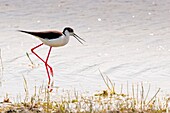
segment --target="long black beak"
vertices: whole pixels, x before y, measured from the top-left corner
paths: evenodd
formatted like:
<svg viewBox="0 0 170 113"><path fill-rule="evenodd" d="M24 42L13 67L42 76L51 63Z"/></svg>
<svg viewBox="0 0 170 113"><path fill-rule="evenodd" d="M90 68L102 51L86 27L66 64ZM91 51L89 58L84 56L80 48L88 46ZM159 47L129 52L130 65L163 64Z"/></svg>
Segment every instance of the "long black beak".
<svg viewBox="0 0 170 113"><path fill-rule="evenodd" d="M81 38L77 35L74 33L73 36L82 44L84 43L81 41L87 42L85 40Z"/></svg>

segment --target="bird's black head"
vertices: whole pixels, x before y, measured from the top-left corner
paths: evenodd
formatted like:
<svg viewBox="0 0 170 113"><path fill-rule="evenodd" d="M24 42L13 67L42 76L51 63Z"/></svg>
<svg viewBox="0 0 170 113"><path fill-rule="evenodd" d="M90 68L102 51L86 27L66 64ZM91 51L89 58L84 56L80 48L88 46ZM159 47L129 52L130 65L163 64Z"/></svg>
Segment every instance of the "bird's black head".
<svg viewBox="0 0 170 113"><path fill-rule="evenodd" d="M69 27L65 27L63 31L63 33L65 36L67 31L68 32L71 34L75 33L74 32L74 30L73 29Z"/></svg>
<svg viewBox="0 0 170 113"><path fill-rule="evenodd" d="M63 34L66 36L74 36L82 45L83 43L82 44L81 40L85 42L85 40L81 38L77 35L75 34L73 29L69 27L65 27L63 31Z"/></svg>

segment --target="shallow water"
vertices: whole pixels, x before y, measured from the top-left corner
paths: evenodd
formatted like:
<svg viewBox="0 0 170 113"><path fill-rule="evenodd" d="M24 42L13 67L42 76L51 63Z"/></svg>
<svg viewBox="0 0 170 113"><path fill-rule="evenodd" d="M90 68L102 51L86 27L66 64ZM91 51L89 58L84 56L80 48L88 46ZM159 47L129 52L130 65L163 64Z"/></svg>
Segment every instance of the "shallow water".
<svg viewBox="0 0 170 113"><path fill-rule="evenodd" d="M58 48L53 48L50 58L49 63L54 69L55 78L54 76L55 83L54 85L64 89L74 89L94 92L94 91L106 88L98 70L99 69L111 79L118 87L122 84L126 84L128 80L129 84L135 83L136 84L142 81L145 83L151 83L153 92L157 90L160 87L164 92L169 93L170 79L170 28L170 0L165 0L161 1L155 0L96 0L93 1L89 0L84 1L68 0L67 1L61 0L58 1L52 0L45 1L41 0L32 1L34 0L19 0L15 1L11 0L0 0L0 45L4 70L1 79L2 84L0 88L2 98L7 93L11 95L19 94L24 92L23 83L23 75L24 75L28 83L29 90L34 92L34 86L39 87L42 83L47 84L47 77L44 64L32 54L31 55L30 49L40 43L42 43L31 36L17 32L18 29L38 31L54 29L61 30L66 26L70 26L74 28L76 33L87 41L83 46L75 39L71 37L70 41L66 46ZM49 48L49 47L44 46L36 50L44 59ZM33 69L29 65L31 64L26 55L26 52L30 53L31 58L37 67Z"/></svg>

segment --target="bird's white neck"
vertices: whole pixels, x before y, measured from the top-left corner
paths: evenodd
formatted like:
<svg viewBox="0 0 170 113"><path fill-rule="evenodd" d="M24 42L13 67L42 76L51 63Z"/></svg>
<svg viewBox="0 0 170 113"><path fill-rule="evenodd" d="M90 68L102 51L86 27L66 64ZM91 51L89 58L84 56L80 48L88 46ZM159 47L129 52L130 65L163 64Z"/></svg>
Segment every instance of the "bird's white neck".
<svg viewBox="0 0 170 113"><path fill-rule="evenodd" d="M66 32L65 30L63 34L67 37L71 36L70 35L70 33L67 29Z"/></svg>

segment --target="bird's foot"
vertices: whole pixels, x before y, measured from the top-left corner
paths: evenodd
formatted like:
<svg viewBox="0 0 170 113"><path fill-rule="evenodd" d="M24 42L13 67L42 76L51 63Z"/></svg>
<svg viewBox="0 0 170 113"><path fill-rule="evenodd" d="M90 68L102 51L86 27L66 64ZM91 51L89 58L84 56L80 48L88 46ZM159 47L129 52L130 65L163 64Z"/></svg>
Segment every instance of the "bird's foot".
<svg viewBox="0 0 170 113"><path fill-rule="evenodd" d="M52 80L51 84L49 81L48 86L48 91L50 92L54 91L53 90L54 81Z"/></svg>

